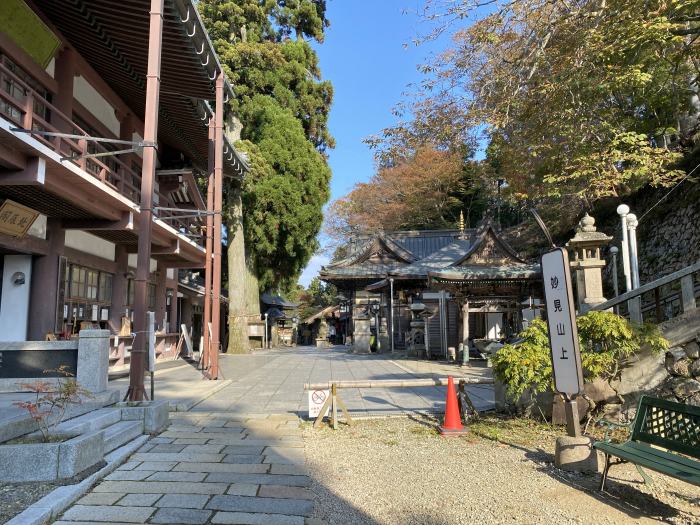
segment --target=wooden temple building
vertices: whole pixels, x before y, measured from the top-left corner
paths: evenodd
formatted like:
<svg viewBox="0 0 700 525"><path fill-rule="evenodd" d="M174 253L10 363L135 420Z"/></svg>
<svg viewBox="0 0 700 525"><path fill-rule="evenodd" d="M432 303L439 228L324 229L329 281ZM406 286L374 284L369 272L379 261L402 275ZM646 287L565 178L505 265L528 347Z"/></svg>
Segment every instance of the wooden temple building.
<svg viewBox="0 0 700 525"><path fill-rule="evenodd" d="M369 351L369 341L372 335L378 335L381 352L404 348L432 356L447 356L462 343L473 349L475 341L503 341L518 333L528 321L539 315L542 293L540 263L525 260L507 243L488 218L477 229L390 232L350 239L347 257L324 267L321 272L321 279L336 286L348 299L352 311L350 327L354 347L357 352Z"/></svg>

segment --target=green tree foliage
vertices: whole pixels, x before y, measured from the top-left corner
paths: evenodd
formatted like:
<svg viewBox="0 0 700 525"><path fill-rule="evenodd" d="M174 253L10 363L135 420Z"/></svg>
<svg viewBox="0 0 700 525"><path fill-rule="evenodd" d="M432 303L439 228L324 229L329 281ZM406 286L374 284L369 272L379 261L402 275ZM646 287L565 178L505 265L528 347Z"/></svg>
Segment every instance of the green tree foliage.
<svg viewBox="0 0 700 525"><path fill-rule="evenodd" d="M598 0L567 1L561 0L461 0L453 2L426 0L426 18L435 25L435 35L453 30L452 45L423 69L427 75L410 106L411 127L431 125L437 134L450 134L457 128L498 146L488 153L497 155L498 170L489 173L507 180L507 190L514 199L556 199L563 209L574 204L587 207L598 198L628 194L647 184L668 186L682 175L676 168L681 152L664 146L666 136L682 133L693 96L698 94L697 78L700 71L699 23L700 1ZM384 131L385 144L392 146L396 132L408 126L404 123Z"/></svg>
<svg viewBox="0 0 700 525"><path fill-rule="evenodd" d="M338 291L334 285L323 283L318 277L314 277L305 290L302 286L298 286L294 294L290 294L290 299L300 304L299 311L300 319L304 320L320 310L329 306L335 305L339 302L337 301Z"/></svg>
<svg viewBox="0 0 700 525"><path fill-rule="evenodd" d="M322 81L317 56L305 38L321 41L327 23L325 0L201 0L197 5L237 96L230 101L230 108L243 125L241 149L249 153L252 166L243 187L243 219L247 253L257 271L262 289L285 287L295 281L317 247L315 238L321 226L322 208L329 196L330 171L321 152L335 144L326 127L333 93L331 83Z"/></svg>
<svg viewBox="0 0 700 525"><path fill-rule="evenodd" d="M595 311L577 318L577 327L579 336L584 380L589 381L599 378L609 383L619 379L622 371L636 354L644 347L657 354L668 349L668 342L664 339L656 326L647 324L641 325L632 323L614 313ZM506 385L511 398L518 399L526 392L533 394L553 390L552 366L547 326L544 321L536 319L520 335L523 341L515 345L506 345L497 352L493 359L495 377Z"/></svg>

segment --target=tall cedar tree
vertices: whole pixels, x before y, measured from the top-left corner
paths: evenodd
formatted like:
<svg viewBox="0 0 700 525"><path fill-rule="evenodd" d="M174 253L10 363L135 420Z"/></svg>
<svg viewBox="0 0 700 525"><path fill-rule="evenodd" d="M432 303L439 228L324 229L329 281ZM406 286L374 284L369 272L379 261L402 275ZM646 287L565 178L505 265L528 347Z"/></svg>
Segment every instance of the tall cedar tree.
<svg viewBox="0 0 700 525"><path fill-rule="evenodd" d="M333 93L331 83L321 80L317 56L305 38L321 41L328 22L325 16L325 0L201 0L198 5L205 24L234 88L236 96L230 103L231 110L243 123L241 148L249 153L252 167L243 186L243 222L247 253L259 276L261 289L284 287L295 281L317 247L316 238L321 226L323 206L329 198L330 171L322 152L335 144L326 127Z"/></svg>

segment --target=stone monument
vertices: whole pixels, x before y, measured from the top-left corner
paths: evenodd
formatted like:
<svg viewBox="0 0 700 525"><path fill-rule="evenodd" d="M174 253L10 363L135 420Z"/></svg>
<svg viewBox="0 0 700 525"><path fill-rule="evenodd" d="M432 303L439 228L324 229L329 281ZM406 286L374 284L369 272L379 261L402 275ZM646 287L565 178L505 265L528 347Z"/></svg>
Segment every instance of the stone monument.
<svg viewBox="0 0 700 525"><path fill-rule="evenodd" d="M606 266L606 262L601 256L601 248L605 247L613 238L597 231L595 224L595 219L586 213L579 223L575 235L566 245L571 254L570 261L571 269L575 271L578 309L580 314L585 314L595 305L603 303L607 300L603 295L602 269Z"/></svg>

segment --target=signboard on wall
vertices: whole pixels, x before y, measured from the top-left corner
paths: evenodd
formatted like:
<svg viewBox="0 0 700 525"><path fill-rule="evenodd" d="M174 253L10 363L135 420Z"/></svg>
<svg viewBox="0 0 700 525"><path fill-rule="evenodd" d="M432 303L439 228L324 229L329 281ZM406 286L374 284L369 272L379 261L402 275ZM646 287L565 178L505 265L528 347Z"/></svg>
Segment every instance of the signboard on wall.
<svg viewBox="0 0 700 525"><path fill-rule="evenodd" d="M0 206L0 232L15 237L20 238L24 237L38 216L39 212L8 199Z"/></svg>
<svg viewBox="0 0 700 525"><path fill-rule="evenodd" d="M554 376L555 390L560 393L570 395L577 395L582 389L583 382L581 361L570 275L568 255L565 249L557 248L544 254L541 261L550 342Z"/></svg>

